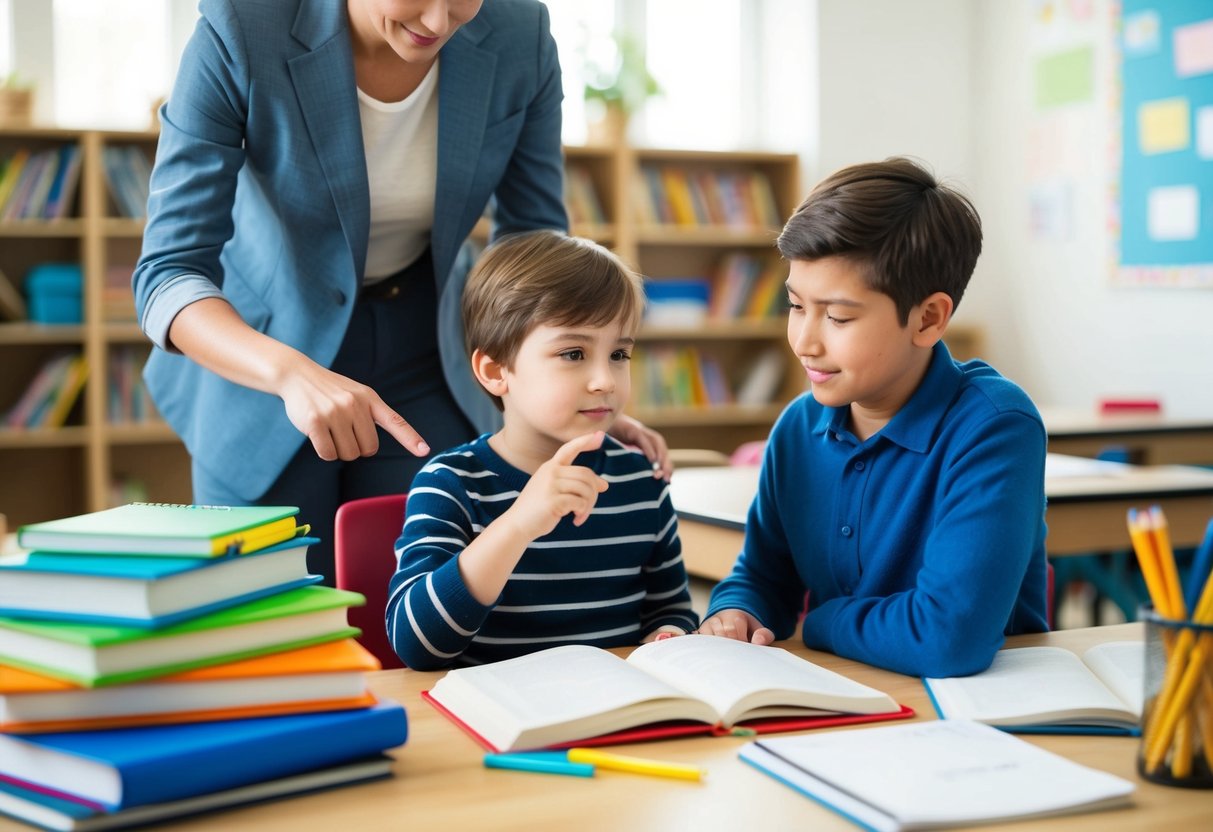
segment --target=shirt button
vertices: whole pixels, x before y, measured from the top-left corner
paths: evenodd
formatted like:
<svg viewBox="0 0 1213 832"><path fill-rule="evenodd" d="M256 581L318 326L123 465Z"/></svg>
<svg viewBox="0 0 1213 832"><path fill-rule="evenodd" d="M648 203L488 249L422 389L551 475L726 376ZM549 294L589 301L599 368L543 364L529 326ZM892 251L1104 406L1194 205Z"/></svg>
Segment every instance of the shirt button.
<svg viewBox="0 0 1213 832"><path fill-rule="evenodd" d="M334 300L338 306L343 306L346 301L346 295L342 290L338 289L334 291Z"/></svg>
<svg viewBox="0 0 1213 832"><path fill-rule="evenodd" d="M843 525L840 530L841 534L845 537L850 537L852 533L852 528L848 525Z"/></svg>
<svg viewBox="0 0 1213 832"><path fill-rule="evenodd" d="M854 463L854 470L859 471L863 471L865 467L865 463L861 460Z"/></svg>

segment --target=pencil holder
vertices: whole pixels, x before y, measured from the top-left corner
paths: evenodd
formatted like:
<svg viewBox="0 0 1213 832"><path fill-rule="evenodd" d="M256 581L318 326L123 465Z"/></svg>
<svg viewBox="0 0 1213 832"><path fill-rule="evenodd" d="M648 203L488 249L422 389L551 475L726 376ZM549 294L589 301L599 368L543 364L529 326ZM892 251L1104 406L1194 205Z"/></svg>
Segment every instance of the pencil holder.
<svg viewBox="0 0 1213 832"><path fill-rule="evenodd" d="M1146 625L1146 654L1144 672L1144 706L1142 722L1142 737L1137 759L1138 772L1147 780L1166 785L1194 788L1213 788L1213 626L1166 619L1150 608L1141 611L1139 616Z"/></svg>

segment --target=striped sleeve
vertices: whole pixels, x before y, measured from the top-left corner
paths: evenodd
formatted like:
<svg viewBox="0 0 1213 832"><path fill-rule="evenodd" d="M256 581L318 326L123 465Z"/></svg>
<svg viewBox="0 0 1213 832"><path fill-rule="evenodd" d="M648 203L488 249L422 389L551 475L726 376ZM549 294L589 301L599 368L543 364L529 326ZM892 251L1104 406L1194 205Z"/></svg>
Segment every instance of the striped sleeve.
<svg viewBox="0 0 1213 832"><path fill-rule="evenodd" d="M677 519L669 493L669 484L665 483L662 491L657 514L659 527L651 558L644 568L646 592L642 610L642 637L663 626L674 626L691 633L699 627L699 618L693 609L677 525Z"/></svg>
<svg viewBox="0 0 1213 832"><path fill-rule="evenodd" d="M481 604L470 593L459 572L457 557L479 531L473 519L466 491L461 485L459 475L439 459L430 462L417 476L409 493L404 528L395 546L398 567L390 582L386 610L386 624L388 636L397 654L408 667L424 670L443 668L451 664L465 651L492 608Z"/></svg>

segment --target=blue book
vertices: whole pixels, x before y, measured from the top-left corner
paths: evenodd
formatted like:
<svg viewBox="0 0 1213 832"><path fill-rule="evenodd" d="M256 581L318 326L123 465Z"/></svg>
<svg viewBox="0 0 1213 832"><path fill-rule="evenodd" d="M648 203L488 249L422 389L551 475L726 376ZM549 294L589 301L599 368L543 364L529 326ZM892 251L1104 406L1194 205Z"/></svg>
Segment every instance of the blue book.
<svg viewBox="0 0 1213 832"><path fill-rule="evenodd" d="M109 812L80 803L0 781L0 813L42 828L64 832L97 832L110 829L118 829L212 812L220 809L257 803L391 777L392 758L384 755L375 756L316 770L194 797Z"/></svg>
<svg viewBox="0 0 1213 832"><path fill-rule="evenodd" d="M296 538L250 554L211 558L73 554L36 552L0 557L0 615L17 618L61 620L92 624L160 628L273 594L319 582L323 577L307 573L306 548L319 541L314 538Z"/></svg>
<svg viewBox="0 0 1213 832"><path fill-rule="evenodd" d="M58 794L114 811L190 798L289 776L363 758L403 744L407 737L407 716L402 705L384 700L371 708L203 723L21 736L0 734L0 777L19 786Z"/></svg>

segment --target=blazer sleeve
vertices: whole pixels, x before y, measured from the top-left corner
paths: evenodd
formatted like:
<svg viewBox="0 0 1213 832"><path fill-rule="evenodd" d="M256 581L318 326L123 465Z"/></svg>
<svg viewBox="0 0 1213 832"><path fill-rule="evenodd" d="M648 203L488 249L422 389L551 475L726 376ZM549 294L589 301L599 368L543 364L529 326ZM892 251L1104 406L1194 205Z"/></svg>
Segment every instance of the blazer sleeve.
<svg viewBox="0 0 1213 832"><path fill-rule="evenodd" d="M537 93L527 106L524 124L513 154L502 179L495 190L494 238L506 233L547 228L568 229L568 219L563 200L563 166L561 140L563 91L556 45L551 35L548 10L538 3L539 17L536 43L525 46L539 55Z"/></svg>
<svg viewBox="0 0 1213 832"><path fill-rule="evenodd" d="M145 320L148 307L167 282L182 275L196 275L222 286L221 250L234 233L232 214L238 174L245 160L244 143L249 81L244 39L228 2L206 2L196 29L184 50L170 99L161 111L161 132L151 179L148 213L141 256L131 281L140 322Z"/></svg>

